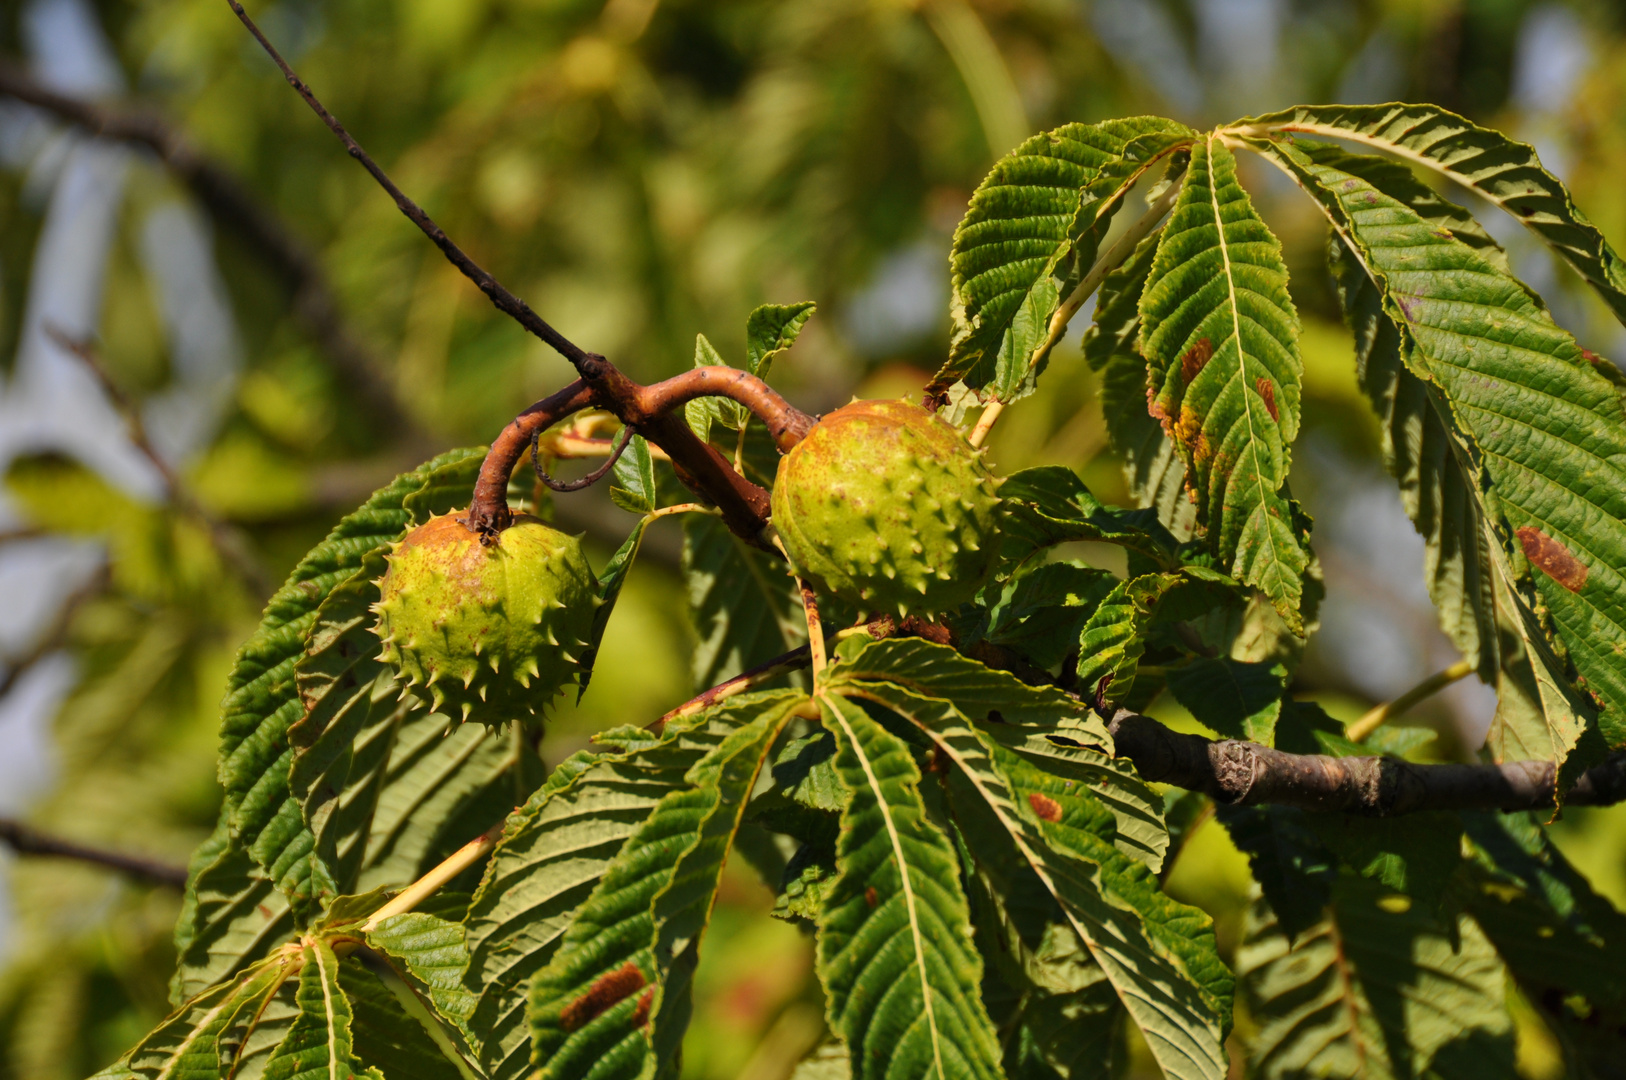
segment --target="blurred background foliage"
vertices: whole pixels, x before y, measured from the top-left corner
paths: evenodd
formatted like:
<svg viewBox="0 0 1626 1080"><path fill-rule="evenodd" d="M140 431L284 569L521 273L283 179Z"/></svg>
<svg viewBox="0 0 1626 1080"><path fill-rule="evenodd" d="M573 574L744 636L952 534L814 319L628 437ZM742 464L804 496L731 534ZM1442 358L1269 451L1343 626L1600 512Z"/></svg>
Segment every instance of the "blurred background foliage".
<svg viewBox="0 0 1626 1080"><path fill-rule="evenodd" d="M568 335L648 381L690 365L697 331L739 363L746 314L759 303L816 300L820 310L774 379L804 409L917 389L947 348L948 242L971 191L995 158L1034 130L1149 111L1204 125L1303 101L1432 100L1533 142L1608 235L1626 241L1626 13L1604 0L279 0L255 5L256 18L356 136L465 248ZM111 109L140 108L239 181L262 231L203 199L176 164L0 96L0 656L0 813L77 840L181 864L215 821L214 736L224 675L273 581L370 489L441 447L483 443L521 407L567 381L568 367L502 317L424 241L286 87L220 0L3 0L0 58L11 77ZM1307 203L1262 172L1247 178L1284 244L1305 329L1305 419L1291 483L1313 512L1328 595L1294 690L1347 719L1456 660L1426 603L1418 542L1378 461L1376 436L1324 268L1325 228ZM164 1013L178 894L88 865L0 854L0 1079L77 1080L112 1060ZM686 1077L782 1078L823 1028L808 938L763 916L772 898L747 870L732 865L685 1055ZM542 753L556 762L606 724L649 721L693 690L677 528L658 524L613 621L590 693L557 711ZM1082 317L1044 382L997 430L991 457L1001 471L1053 460L1076 468L1109 501L1126 498L1089 373L1076 355ZM1230 948L1251 882L1221 829L1202 825L1172 872L1170 890L1213 913ZM1525 237L1492 216L1484 220L1581 341L1606 356L1626 357L1626 335ZM1568 813L1558 838L1604 893L1626 904L1626 818L1619 809ZM1423 755L1462 759L1477 751L1494 702L1470 679L1407 717L1439 734ZM560 521L588 532L599 566L629 526L598 489L560 502ZM1553 1041L1527 1009L1521 1020L1521 1069L1555 1076ZM326 281L290 272L265 237L312 254ZM104 382L44 330L94 342Z"/></svg>

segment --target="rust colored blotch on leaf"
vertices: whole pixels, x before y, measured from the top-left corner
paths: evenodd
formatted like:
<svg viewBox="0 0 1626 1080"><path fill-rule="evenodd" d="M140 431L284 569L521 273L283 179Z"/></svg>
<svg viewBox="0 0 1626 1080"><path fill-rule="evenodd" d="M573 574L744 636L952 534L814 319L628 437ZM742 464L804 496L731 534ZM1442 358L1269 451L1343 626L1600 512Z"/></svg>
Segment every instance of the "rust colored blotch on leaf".
<svg viewBox="0 0 1626 1080"><path fill-rule="evenodd" d="M1273 383L1268 378L1260 377L1256 383L1256 387L1273 421L1279 420L1279 414L1276 402Z"/></svg>
<svg viewBox="0 0 1626 1080"><path fill-rule="evenodd" d="M641 995L630 1021L630 1026L636 1028L644 1026L648 1020L653 998L653 988L649 988Z"/></svg>
<svg viewBox="0 0 1626 1080"><path fill-rule="evenodd" d="M864 897L867 905L871 908L877 907L878 899L878 894L874 887L865 887Z"/></svg>
<svg viewBox="0 0 1626 1080"><path fill-rule="evenodd" d="M1211 340L1205 337L1196 342L1186 351L1181 360L1181 369L1184 382L1189 385L1213 356L1214 349Z"/></svg>
<svg viewBox="0 0 1626 1080"><path fill-rule="evenodd" d="M1029 793L1028 800L1030 805L1036 814L1045 821L1054 822L1060 821L1062 814L1062 808L1057 801L1041 793Z"/></svg>
<svg viewBox="0 0 1626 1080"><path fill-rule="evenodd" d="M1539 568L1560 585L1572 592L1578 592L1584 584L1588 575L1588 568L1570 552L1564 544L1532 526L1524 526L1516 530L1516 534L1529 561Z"/></svg>
<svg viewBox="0 0 1626 1080"><path fill-rule="evenodd" d="M634 961L628 961L622 967L598 977L584 995L570 1004L561 1012L559 1022L562 1029L568 1032L575 1031L645 986L647 979Z"/></svg>

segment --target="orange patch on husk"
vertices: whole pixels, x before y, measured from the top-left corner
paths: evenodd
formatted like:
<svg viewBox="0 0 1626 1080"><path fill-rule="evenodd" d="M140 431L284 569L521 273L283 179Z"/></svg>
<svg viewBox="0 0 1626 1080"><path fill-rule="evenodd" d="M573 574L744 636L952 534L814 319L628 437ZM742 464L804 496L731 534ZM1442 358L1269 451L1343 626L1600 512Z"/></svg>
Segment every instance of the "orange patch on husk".
<svg viewBox="0 0 1626 1080"><path fill-rule="evenodd" d="M1571 592L1579 592L1588 577L1588 567L1573 555L1563 543L1532 526L1517 528L1516 533L1527 559L1560 585Z"/></svg>

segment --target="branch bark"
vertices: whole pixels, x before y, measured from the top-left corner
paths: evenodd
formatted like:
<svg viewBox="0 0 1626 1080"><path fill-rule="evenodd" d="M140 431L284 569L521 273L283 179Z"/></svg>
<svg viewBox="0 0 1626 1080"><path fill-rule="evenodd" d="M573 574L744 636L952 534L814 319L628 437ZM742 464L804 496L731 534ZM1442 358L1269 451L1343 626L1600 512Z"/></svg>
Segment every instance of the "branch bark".
<svg viewBox="0 0 1626 1080"><path fill-rule="evenodd" d="M185 889L188 875L186 868L127 854L90 847L39 831L12 819L0 818L0 839L18 854L66 858L112 869L131 877L154 884L180 889Z"/></svg>
<svg viewBox="0 0 1626 1080"><path fill-rule="evenodd" d="M201 152L188 138L160 115L147 109L112 107L60 94L40 85L12 64L0 63L0 94L43 110L93 136L147 149L190 190L214 221L254 249L290 292L295 317L365 404L396 437L418 449L434 442L398 400L376 354L351 331L317 259L286 222L259 201L233 172Z"/></svg>
<svg viewBox="0 0 1626 1080"><path fill-rule="evenodd" d="M1244 805L1268 803L1368 817L1389 817L1426 810L1516 810L1549 809L1554 805L1555 768L1552 762L1532 761L1497 764L1414 764L1395 757L1299 755L1237 740L1214 741L1201 736L1174 732L1148 717L1120 709L1110 723L1118 754L1129 759L1145 779L1202 792L1222 803ZM1564 797L1564 805L1608 805L1626 800L1626 753L1619 753L1583 774Z"/></svg>

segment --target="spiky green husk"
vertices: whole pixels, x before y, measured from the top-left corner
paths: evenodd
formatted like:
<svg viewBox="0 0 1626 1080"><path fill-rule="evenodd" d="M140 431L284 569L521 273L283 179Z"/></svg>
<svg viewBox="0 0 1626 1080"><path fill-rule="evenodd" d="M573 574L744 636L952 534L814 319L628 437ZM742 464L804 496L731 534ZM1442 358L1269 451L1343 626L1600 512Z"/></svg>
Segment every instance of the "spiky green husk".
<svg viewBox="0 0 1626 1080"><path fill-rule="evenodd" d="M798 573L819 589L855 604L867 612L908 614L949 610L973 598L992 572L997 555L997 484L976 452L948 422L904 400L856 401L825 416L780 462L772 497L773 522Z"/></svg>
<svg viewBox="0 0 1626 1080"><path fill-rule="evenodd" d="M536 715L562 688L576 680L597 604L596 581L577 539L523 514L488 547L453 514L433 518L408 534L391 549L376 611L376 630L384 645L380 657L395 667L405 690L459 721L475 721L494 726Z"/></svg>

